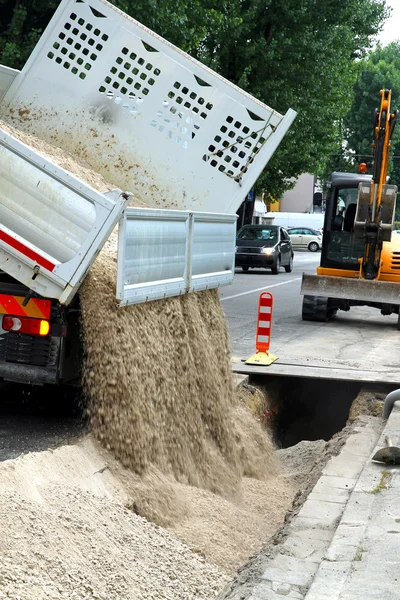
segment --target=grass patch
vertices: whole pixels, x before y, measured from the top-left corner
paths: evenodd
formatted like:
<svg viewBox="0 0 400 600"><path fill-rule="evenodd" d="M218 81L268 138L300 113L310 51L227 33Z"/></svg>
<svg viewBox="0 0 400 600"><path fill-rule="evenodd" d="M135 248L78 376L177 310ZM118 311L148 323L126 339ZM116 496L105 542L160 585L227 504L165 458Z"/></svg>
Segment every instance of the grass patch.
<svg viewBox="0 0 400 600"><path fill-rule="evenodd" d="M390 487L390 483L392 479L392 474L387 470L383 470L381 474L381 478L379 483L377 485L370 493L375 494L377 494Z"/></svg>
<svg viewBox="0 0 400 600"><path fill-rule="evenodd" d="M361 561L363 556L363 553L367 551L361 546L359 546L357 550L353 560L356 561Z"/></svg>

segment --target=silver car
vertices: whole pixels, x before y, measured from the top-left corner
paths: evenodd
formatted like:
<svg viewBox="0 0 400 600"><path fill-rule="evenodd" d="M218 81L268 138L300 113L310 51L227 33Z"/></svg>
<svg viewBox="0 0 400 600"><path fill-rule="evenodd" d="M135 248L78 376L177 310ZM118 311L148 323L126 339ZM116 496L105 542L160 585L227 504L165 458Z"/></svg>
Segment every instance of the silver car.
<svg viewBox="0 0 400 600"><path fill-rule="evenodd" d="M316 230L308 228L302 227L292 228L287 231L289 235L294 249L307 249L312 252L315 252L321 249L322 245L322 236L320 232Z"/></svg>

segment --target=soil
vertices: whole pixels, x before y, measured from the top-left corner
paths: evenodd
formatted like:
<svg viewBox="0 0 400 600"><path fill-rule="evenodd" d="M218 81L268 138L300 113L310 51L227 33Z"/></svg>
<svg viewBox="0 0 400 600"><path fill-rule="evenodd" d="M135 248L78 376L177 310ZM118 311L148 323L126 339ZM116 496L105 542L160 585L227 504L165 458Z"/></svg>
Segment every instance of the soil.
<svg viewBox="0 0 400 600"><path fill-rule="evenodd" d="M129 498L119 482L108 469L102 471L104 463L94 444L87 438L76 445L62 447L52 452L31 454L0 464L0 552L2 559L0 578L0 597L24 600L60 599L134 600L164 599L173 600L195 598L207 600L213 597L227 579L225 574L167 532L134 513L128 506Z"/></svg>
<svg viewBox="0 0 400 600"><path fill-rule="evenodd" d="M180 483L152 467L140 476L127 469L88 434L76 442L50 451L28 454L0 464L0 550L3 560L0 582L0 598L19 598L23 600L41 600L48 597L58 600L62 598L133 600L140 599L203 599L215 597L243 562L261 547L283 522L285 514L299 488L291 482L293 473L307 477L314 467L315 453L298 448L278 451L284 473L264 481L244 477L235 497L228 499L207 490ZM300 452L304 460L296 461L292 457Z"/></svg>
<svg viewBox="0 0 400 600"><path fill-rule="evenodd" d="M382 420L375 417L360 416L330 441L305 441L286 449L273 450L270 457L276 471L263 480L243 476L235 494L229 497L177 481L172 474L166 475L152 464L140 475L125 467L89 434L51 451L34 452L0 464L0 553L2 560L0 579L0 597L27 600L43 600L47 598L138 600L157 599L202 599L216 597L234 600L248 597L247 593L285 537L287 525L294 517L318 479L322 469L331 456L337 454L354 427L362 425L364 419ZM236 396L239 409L259 396L256 389L247 385L239 388Z"/></svg>
<svg viewBox="0 0 400 600"><path fill-rule="evenodd" d="M352 404L349 415L349 421L352 422L356 420L361 414L375 416L382 416L385 396L386 395L379 392L368 389L362 388Z"/></svg>

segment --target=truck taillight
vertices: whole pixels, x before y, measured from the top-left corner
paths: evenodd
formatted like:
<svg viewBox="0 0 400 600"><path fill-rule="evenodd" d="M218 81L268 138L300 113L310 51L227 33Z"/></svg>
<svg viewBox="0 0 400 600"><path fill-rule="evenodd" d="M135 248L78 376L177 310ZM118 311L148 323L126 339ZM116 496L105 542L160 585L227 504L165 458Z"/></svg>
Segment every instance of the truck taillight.
<svg viewBox="0 0 400 600"><path fill-rule="evenodd" d="M2 328L6 331L10 331L32 335L47 336L50 331L50 323L46 320L18 316L4 315L2 322Z"/></svg>

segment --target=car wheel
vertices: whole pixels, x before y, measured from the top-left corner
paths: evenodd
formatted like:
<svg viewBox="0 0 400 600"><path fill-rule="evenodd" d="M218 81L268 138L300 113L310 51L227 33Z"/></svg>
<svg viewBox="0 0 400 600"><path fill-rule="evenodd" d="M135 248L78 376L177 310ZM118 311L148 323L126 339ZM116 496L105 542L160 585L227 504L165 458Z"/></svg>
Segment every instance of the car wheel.
<svg viewBox="0 0 400 600"><path fill-rule="evenodd" d="M247 272L249 269L249 267L247 266L243 266L242 269L243 271Z"/></svg>
<svg viewBox="0 0 400 600"><path fill-rule="evenodd" d="M276 261L274 265L271 269L272 274L278 274L281 266L281 261L280 257L277 257Z"/></svg>
<svg viewBox="0 0 400 600"><path fill-rule="evenodd" d="M293 255L291 255L289 263L286 267L285 265L285 271L288 273L292 272L293 268Z"/></svg>
<svg viewBox="0 0 400 600"><path fill-rule="evenodd" d="M315 252L319 250L319 246L317 242L310 242L308 246L308 250L312 252Z"/></svg>

